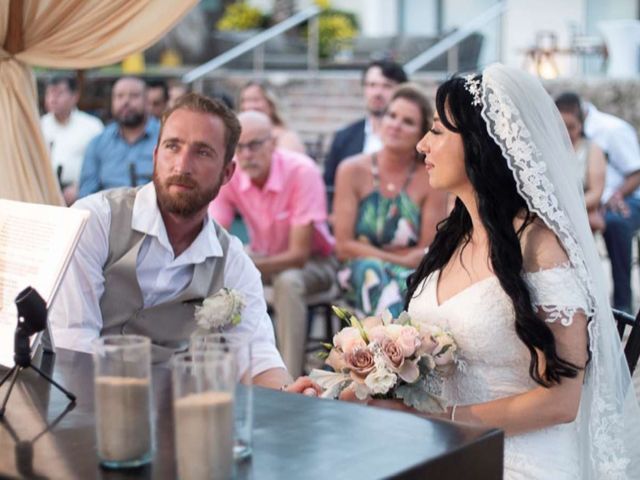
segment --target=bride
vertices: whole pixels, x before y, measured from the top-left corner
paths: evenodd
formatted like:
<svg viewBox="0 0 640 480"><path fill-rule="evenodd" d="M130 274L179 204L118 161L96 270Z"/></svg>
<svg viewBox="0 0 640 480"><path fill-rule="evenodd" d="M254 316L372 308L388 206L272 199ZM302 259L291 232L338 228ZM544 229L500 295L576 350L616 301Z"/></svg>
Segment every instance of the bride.
<svg viewBox="0 0 640 480"><path fill-rule="evenodd" d="M458 198L448 219L442 222L428 253L409 281L407 309L413 319L445 326L454 335L466 367L445 380L444 395L450 405L443 417L454 421L501 428L506 433L504 465L506 479L597 479L640 478L640 429L637 403L609 306L606 287L588 221L571 143L557 108L537 80L525 73L496 63L479 75L451 78L438 89L433 127L418 144L418 150L426 155L430 186L453 193ZM370 403L399 408L384 399Z"/></svg>

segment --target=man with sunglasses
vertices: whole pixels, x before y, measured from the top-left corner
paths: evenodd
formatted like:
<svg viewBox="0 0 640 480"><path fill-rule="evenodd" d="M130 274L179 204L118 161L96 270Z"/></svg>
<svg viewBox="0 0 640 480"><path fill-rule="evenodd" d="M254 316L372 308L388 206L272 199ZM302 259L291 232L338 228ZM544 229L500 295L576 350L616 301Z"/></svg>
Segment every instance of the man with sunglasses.
<svg viewBox="0 0 640 480"><path fill-rule="evenodd" d="M326 192L320 171L312 159L299 153L276 149L270 118L261 112L247 111L238 116L242 129L235 153L236 173L211 204L210 215L226 228L230 226L236 213L240 214L248 229L250 240L250 254L262 276L263 284L273 286L273 306L276 317L276 334L280 352L291 374L295 377L302 373L307 325L306 295L330 288L335 276L335 260L332 256L334 242L327 225Z"/></svg>

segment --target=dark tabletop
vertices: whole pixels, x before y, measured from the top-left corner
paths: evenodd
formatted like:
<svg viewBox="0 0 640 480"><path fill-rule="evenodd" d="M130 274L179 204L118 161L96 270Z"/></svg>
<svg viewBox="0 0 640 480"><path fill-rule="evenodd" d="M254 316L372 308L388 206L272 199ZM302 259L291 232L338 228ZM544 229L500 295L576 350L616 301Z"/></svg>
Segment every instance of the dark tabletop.
<svg viewBox="0 0 640 480"><path fill-rule="evenodd" d="M324 479L430 478L441 480L459 478L502 479L503 432L423 419L410 414L334 401L312 398L255 387L253 454L251 459L237 465L237 479ZM38 364L77 396L77 402L69 408L66 396L40 378L32 369L23 370L9 400L4 418L0 423L0 478L14 478L109 479L146 478L175 479L172 408L169 370L154 366L153 375L157 445L153 463L143 468L124 471L110 471L99 468L96 451L94 406L91 356L59 349L57 356L46 355ZM7 388L6 384L0 388L0 400L4 398ZM1 376L7 371L0 368Z"/></svg>

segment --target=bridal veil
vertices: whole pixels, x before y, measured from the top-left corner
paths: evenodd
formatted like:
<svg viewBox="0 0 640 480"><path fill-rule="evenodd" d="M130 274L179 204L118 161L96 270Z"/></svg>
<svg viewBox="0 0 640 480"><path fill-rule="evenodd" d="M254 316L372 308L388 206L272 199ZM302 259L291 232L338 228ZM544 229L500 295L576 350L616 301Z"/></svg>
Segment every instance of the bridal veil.
<svg viewBox="0 0 640 480"><path fill-rule="evenodd" d="M518 189L532 212L539 216L561 241L572 265L576 269L580 287L589 300L588 327L591 358L586 371L577 422L579 434L582 479L615 479L640 478L640 412L608 300L608 290L600 260L589 225L583 197L582 183L578 174L572 146L562 119L553 101L537 79L522 71L494 63L482 72L482 77L474 76L467 79L475 104L480 104L489 134L500 147L516 181ZM570 322L575 312L554 312L566 322Z"/></svg>

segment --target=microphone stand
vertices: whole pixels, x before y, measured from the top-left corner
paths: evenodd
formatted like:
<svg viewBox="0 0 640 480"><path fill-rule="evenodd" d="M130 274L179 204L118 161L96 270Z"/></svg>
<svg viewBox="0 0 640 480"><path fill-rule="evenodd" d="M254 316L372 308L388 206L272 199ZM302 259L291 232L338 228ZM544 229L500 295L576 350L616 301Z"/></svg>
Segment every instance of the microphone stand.
<svg viewBox="0 0 640 480"><path fill-rule="evenodd" d="M0 388L10 377L11 379L8 390L0 408L0 418L4 417L5 408L12 390L19 374L23 369L30 368L35 370L38 374L65 394L72 404L76 399L74 394L68 391L54 380L43 372L31 362L31 349L28 335L23 330L22 323L18 323L15 333L14 340L14 360L15 364L0 381Z"/></svg>

